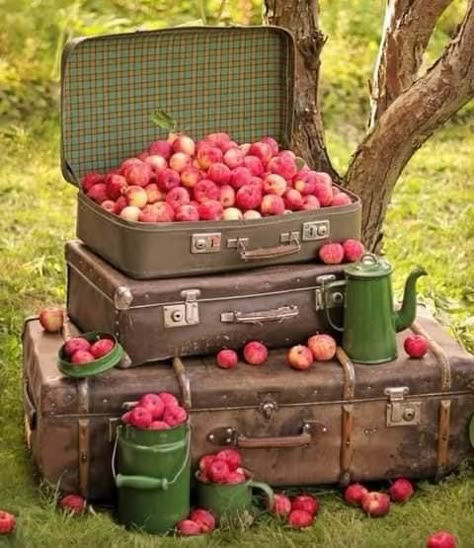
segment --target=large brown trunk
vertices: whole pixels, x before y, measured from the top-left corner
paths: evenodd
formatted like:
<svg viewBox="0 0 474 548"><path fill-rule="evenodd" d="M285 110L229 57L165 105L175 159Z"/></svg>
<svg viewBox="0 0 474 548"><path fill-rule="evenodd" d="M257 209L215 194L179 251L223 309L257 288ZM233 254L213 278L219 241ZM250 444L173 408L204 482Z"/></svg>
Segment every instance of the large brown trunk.
<svg viewBox="0 0 474 548"><path fill-rule="evenodd" d="M339 176L332 165L327 152L318 94L320 59L320 54L326 38L320 30L318 21L319 5L317 1L309 2L305 0L265 0L265 23L283 27L291 31L294 35L296 46L296 89L294 111L294 128L292 142L295 151L304 158L315 169L325 171L331 174L336 181L341 181Z"/></svg>

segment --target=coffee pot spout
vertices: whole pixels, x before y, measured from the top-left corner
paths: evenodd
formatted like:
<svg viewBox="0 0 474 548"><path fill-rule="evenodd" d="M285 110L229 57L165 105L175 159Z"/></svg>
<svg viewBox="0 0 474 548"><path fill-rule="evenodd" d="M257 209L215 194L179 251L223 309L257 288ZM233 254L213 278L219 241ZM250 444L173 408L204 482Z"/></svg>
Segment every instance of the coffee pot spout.
<svg viewBox="0 0 474 548"><path fill-rule="evenodd" d="M426 270L422 267L418 267L410 273L405 284L402 306L398 311L394 312L394 322L396 333L403 330L410 326L415 319L416 313L416 283L418 278L427 274Z"/></svg>

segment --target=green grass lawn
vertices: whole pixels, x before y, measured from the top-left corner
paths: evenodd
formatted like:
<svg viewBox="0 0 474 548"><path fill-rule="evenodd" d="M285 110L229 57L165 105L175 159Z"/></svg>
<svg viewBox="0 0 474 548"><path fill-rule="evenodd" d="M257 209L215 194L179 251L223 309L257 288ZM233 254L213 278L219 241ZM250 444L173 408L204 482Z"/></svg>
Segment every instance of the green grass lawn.
<svg viewBox="0 0 474 548"><path fill-rule="evenodd" d="M0 220L0 506L19 515L16 545L25 548L75 546L87 547L124 546L296 546L421 548L429 532L443 528L453 531L464 548L474 547L474 471L466 467L460 475L450 477L437 486L427 482L419 483L415 499L405 506L397 505L388 517L380 520L368 519L360 511L343 506L338 490L325 489L321 491L322 510L313 528L304 532L289 531L265 515L258 526L247 530L221 530L209 537L194 540L164 539L126 532L114 523L107 511L74 520L55 511L54 497L50 489L40 489L24 445L21 403L21 357L20 334L24 317L35 313L42 305L63 302L65 286L63 243L74 236L75 212L75 190L61 179L58 169L58 137L55 123L41 127L41 137L27 134L18 129L0 143L5 152L0 167L0 193L2 208ZM400 294L402 283L412 266L422 263L430 273L419 282L420 298L428 303L452 332L472 350L474 346L473 325L473 197L472 175L474 171L473 138L468 129L468 121L461 117L440 132L413 160L396 190L386 224L385 252L396 267L394 278L396 293ZM350 145L330 133L330 146L341 166L347 161Z"/></svg>

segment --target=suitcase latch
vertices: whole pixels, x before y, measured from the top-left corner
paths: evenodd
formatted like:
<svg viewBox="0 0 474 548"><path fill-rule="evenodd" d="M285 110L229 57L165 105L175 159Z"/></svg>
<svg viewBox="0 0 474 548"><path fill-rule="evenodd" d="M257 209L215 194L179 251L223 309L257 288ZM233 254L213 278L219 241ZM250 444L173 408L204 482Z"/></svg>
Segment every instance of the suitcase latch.
<svg viewBox="0 0 474 548"><path fill-rule="evenodd" d="M164 327L167 328L180 327L200 324L199 323L199 306L197 300L201 292L197 289L190 290L185 290L181 291L180 296L184 298L184 304L168 305L163 307L164 321Z"/></svg>
<svg viewBox="0 0 474 548"><path fill-rule="evenodd" d="M344 301L344 291L333 291L327 292L326 289L325 284L336 280L336 276L333 274L327 274L316 277L316 283L321 286L315 289L315 308L317 312L325 309L325 306L329 308L333 308L342 306ZM326 299L326 305L324 304Z"/></svg>
<svg viewBox="0 0 474 548"><path fill-rule="evenodd" d="M409 391L409 387L393 387L385 389L384 393L388 396L389 402L386 406L386 427L403 426L408 426L417 425L420 423L421 413L421 402L419 402L404 400Z"/></svg>
<svg viewBox="0 0 474 548"><path fill-rule="evenodd" d="M221 248L221 233L201 233L199 234L193 234L191 244L191 253L195 254L208 253L219 252Z"/></svg>

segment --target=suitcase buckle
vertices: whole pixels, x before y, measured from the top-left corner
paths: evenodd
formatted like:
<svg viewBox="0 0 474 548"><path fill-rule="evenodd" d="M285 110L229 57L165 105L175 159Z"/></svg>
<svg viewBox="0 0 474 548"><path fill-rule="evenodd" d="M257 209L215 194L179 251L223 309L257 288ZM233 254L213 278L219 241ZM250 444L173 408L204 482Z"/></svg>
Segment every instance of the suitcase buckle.
<svg viewBox="0 0 474 548"><path fill-rule="evenodd" d="M164 323L164 328L170 328L187 326L199 324L199 306L197 300L201 293L198 289L182 290L180 294L184 299L184 304L168 305L163 307Z"/></svg>
<svg viewBox="0 0 474 548"><path fill-rule="evenodd" d="M389 398L389 402L386 406L386 427L419 425L421 416L421 402L410 401L404 400L409 391L409 387L392 387L390 388L386 388L384 392Z"/></svg>

